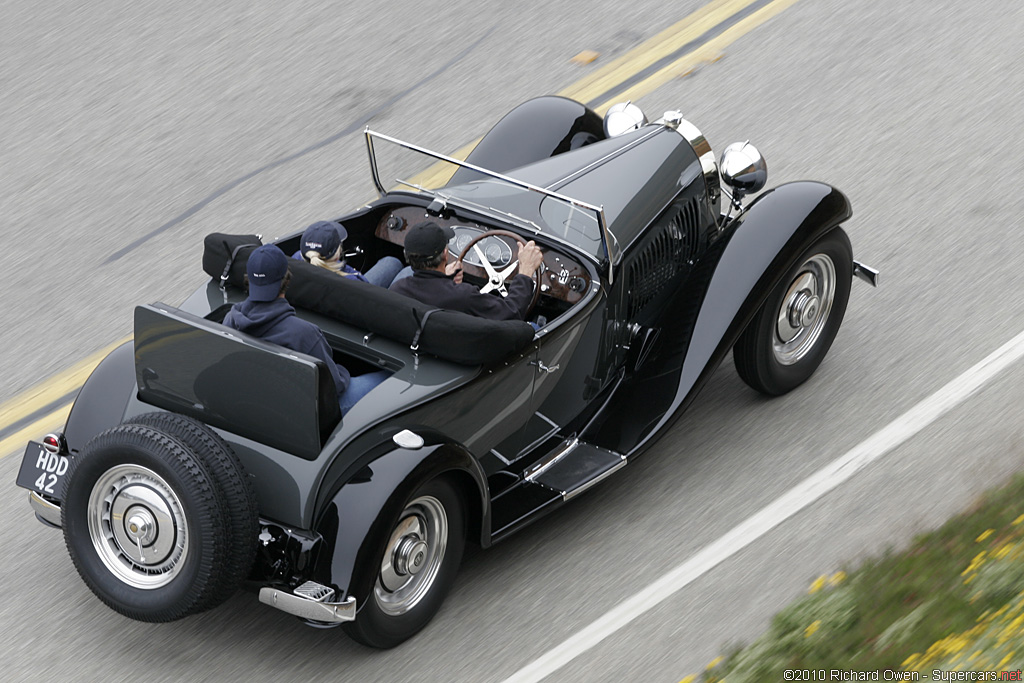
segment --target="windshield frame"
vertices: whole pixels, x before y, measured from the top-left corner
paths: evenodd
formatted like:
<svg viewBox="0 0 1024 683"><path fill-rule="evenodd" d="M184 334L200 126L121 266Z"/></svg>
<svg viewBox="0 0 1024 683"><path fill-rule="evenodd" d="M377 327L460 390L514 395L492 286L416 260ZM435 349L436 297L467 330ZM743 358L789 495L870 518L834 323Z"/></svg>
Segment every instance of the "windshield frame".
<svg viewBox="0 0 1024 683"><path fill-rule="evenodd" d="M610 285L613 277L613 265L619 261L619 253L612 254L612 249L618 250L618 243L609 232L603 205L596 205L478 166L372 130L368 126L364 130L373 181L380 196L384 197L388 192L381 181L374 148L374 137L458 167L465 168L523 189L556 199L577 208L594 212L608 265L607 272ZM502 222L511 221L524 228L564 244L593 261L596 265L602 265L599 258L567 240L545 231L534 222L492 207L444 194L440 189L429 189L397 178L396 181L431 197L445 205L449 203L456 205L463 203L468 204L467 208L485 213Z"/></svg>

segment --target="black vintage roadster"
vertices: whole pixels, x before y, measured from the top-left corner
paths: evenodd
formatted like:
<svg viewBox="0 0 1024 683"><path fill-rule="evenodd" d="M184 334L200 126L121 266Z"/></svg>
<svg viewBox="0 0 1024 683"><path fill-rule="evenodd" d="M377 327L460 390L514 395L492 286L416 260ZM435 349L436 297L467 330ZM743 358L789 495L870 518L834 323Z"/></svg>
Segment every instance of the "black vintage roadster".
<svg viewBox="0 0 1024 683"><path fill-rule="evenodd" d="M136 307L134 340L111 352L82 387L63 432L28 445L18 478L40 520L62 528L72 561L91 590L113 609L135 619L166 622L216 606L244 584L258 590L260 601L320 626L341 624L358 641L376 647L392 647L418 632L435 614L455 578L466 541L491 545L603 480L641 453L688 405L731 349L741 379L760 392L777 396L798 386L816 370L838 332L855 275L874 283L877 272L854 261L842 224L852 213L843 193L821 182L794 182L760 193L744 208L741 199L764 188L767 166L749 143L731 145L718 163L703 135L676 111L651 124L633 104L617 105L604 118L571 99L545 97L525 102L502 119L463 162L366 130L366 140L379 199L337 219L347 228L349 261L365 269L387 254L401 258L408 227L426 217L454 229L449 251L462 257L465 279L498 297L516 268L515 244L534 239L545 255L528 321L493 321L430 307L384 289L294 260L288 298L303 317L321 326L338 361L355 374L385 369L390 375L342 418L327 369L321 361L231 330L220 323L232 303L242 300L246 258L261 241L256 235L211 235L206 239L203 268L212 278L179 308L157 303ZM289 255L297 250L298 233L276 242Z"/></svg>

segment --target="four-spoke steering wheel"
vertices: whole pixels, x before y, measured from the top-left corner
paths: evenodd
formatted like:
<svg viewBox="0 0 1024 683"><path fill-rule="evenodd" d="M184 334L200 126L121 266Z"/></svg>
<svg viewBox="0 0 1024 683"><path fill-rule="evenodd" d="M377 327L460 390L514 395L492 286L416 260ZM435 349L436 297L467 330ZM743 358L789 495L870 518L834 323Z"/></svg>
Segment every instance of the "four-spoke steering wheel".
<svg viewBox="0 0 1024 683"><path fill-rule="evenodd" d="M488 237L497 236L503 236L511 238L521 247L526 246L526 241L515 233L503 230L489 230L474 237L459 254L458 260L464 262L465 257L471 249L475 252L487 275L488 282L480 288L481 293L496 291L503 297L507 297L508 293L506 284L518 271L518 259L515 259L501 271L497 271L477 244ZM536 269L533 275L534 283L534 289L532 298L527 309L527 314L533 309L539 297L542 265Z"/></svg>

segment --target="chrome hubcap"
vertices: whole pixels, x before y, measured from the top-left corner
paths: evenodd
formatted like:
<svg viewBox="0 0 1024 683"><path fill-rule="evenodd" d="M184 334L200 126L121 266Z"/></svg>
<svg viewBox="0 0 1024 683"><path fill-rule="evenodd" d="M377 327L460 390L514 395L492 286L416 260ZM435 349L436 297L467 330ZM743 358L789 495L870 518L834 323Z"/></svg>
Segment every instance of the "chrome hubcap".
<svg viewBox="0 0 1024 683"><path fill-rule="evenodd" d="M91 492L87 512L88 527L93 546L104 565L120 580L135 588L154 589L165 585L175 578L187 557L188 545L188 529L181 501L165 480L149 469L134 465L121 465L110 469L98 479Z"/></svg>
<svg viewBox="0 0 1024 683"><path fill-rule="evenodd" d="M437 499L430 496L423 496L412 501L403 512L400 520L393 532L386 547L375 589L376 601L384 613L392 615L402 614L413 608L429 591L442 564L448 536L448 525L444 507Z"/></svg>
<svg viewBox="0 0 1024 683"><path fill-rule="evenodd" d="M800 271L787 290L778 314L773 345L773 351L776 359L780 364L789 365L796 363L807 355L819 339L829 317L836 289L836 270L831 258L825 254L816 254L809 259L801 266Z"/></svg>

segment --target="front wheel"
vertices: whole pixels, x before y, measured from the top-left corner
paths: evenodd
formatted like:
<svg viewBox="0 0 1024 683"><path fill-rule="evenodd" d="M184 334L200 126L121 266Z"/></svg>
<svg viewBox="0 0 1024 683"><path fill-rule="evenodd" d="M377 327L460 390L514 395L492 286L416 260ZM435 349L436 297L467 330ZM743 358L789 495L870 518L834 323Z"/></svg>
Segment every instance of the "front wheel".
<svg viewBox="0 0 1024 683"><path fill-rule="evenodd" d="M410 496L384 544L376 569L377 575L372 590L355 621L344 624L347 635L364 645L384 649L394 647L420 631L437 612L454 581L465 545L465 511L459 494L447 480L439 478L423 484Z"/></svg>
<svg viewBox="0 0 1024 683"><path fill-rule="evenodd" d="M781 395L799 386L813 374L827 353L840 327L848 302L852 280L852 250L847 234L840 228L835 228L823 236L805 251L775 289L741 335L733 349L734 364L742 380L754 389L768 395Z"/></svg>

